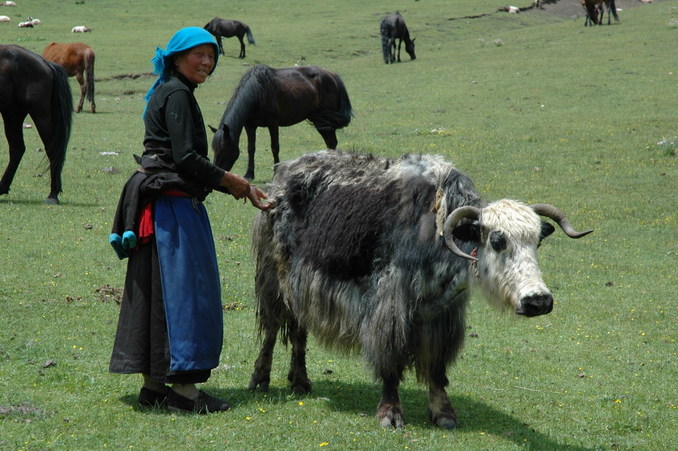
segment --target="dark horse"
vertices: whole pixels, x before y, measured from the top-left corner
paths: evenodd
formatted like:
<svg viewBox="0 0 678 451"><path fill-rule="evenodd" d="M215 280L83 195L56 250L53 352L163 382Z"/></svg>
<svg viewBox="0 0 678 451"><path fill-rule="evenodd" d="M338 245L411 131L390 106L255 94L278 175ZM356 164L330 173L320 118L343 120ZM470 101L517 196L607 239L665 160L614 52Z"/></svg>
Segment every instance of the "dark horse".
<svg viewBox="0 0 678 451"><path fill-rule="evenodd" d="M245 178L254 180L254 163L256 127L268 127L271 139L271 148L275 164L279 163L279 141L278 128L293 125L308 119L317 129L329 149L336 149L337 143L336 130L345 127L351 122L352 108L344 83L338 75L313 66L306 66L276 69L263 65L257 65L244 74L228 103L218 128L211 128L215 133L212 144L215 155L215 164L229 171L239 156L239 139L244 126L248 139L248 165Z"/></svg>
<svg viewBox="0 0 678 451"><path fill-rule="evenodd" d="M78 113L82 111L84 101L86 96L91 105L91 109L92 113L96 113L96 107L94 99L94 70L95 54L92 48L88 45L80 42L64 44L60 44L52 41L44 50L42 56L46 59L61 65L65 69L69 76L75 76L80 86L81 96L76 111Z"/></svg>
<svg viewBox="0 0 678 451"><path fill-rule="evenodd" d="M216 37L218 43L220 54L224 54L221 36L228 38L235 36L239 39L240 45L240 51L239 58L245 58L246 54L243 38L246 33L249 44L256 44L249 26L239 21L231 20L227 20L216 17L204 26L205 29Z"/></svg>
<svg viewBox="0 0 678 451"><path fill-rule="evenodd" d="M414 39L410 39L409 32L404 20L398 11L394 14L389 14L381 18L380 27L383 55L385 64L394 63L396 60L396 39L399 40L397 48L397 61L401 62L400 54L402 42L405 41L405 50L410 56L412 60L416 59Z"/></svg>
<svg viewBox="0 0 678 451"><path fill-rule="evenodd" d="M61 176L71 130L73 103L67 74L61 66L47 61L39 55L15 45L0 45L0 110L4 123L5 134L9 145L9 163L0 181L0 194L7 194L26 148L23 136L23 121L27 115L31 116L43 143L50 167L51 189L46 202L52 204L59 204L58 197L62 187Z"/></svg>
<svg viewBox="0 0 678 451"><path fill-rule="evenodd" d="M580 2L585 11L585 26L602 25L605 12L605 7L607 8L608 16L608 26L611 22L611 16L613 16L616 22L619 22L619 17L617 13L617 9L615 4L615 0L580 0Z"/></svg>

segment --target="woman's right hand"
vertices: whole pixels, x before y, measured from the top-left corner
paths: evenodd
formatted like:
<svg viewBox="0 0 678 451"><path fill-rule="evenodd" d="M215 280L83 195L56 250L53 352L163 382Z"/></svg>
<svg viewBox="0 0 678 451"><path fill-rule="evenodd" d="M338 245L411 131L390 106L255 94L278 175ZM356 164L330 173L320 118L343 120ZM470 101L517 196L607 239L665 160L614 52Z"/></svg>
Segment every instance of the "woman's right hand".
<svg viewBox="0 0 678 451"><path fill-rule="evenodd" d="M220 182L220 186L226 188L230 194L234 196L236 199L240 199L244 198L249 194L250 190L250 184L245 178L231 172L225 171L223 176Z"/></svg>

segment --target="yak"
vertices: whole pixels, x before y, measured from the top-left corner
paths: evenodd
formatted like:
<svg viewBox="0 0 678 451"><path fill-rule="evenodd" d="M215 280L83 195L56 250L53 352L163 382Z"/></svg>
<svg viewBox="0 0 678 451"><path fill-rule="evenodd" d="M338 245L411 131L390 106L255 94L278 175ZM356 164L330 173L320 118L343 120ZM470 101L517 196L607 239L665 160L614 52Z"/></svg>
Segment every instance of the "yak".
<svg viewBox="0 0 678 451"><path fill-rule="evenodd" d="M446 392L448 366L455 360L464 342L465 314L470 288L478 285L490 302L513 309L518 315L533 316L551 313L554 299L542 279L535 253L542 240L556 230L539 216L553 219L568 236L576 239L591 232L576 232L560 210L548 204L527 205L507 198L486 205L475 190L472 180L440 156L408 154L394 160L365 154L325 150L279 164L266 190L273 205L269 211L259 213L253 224L253 253L256 265L255 285L257 318L262 344L249 385L250 390L268 391L273 353L279 332L284 345L291 344L292 359L288 377L294 394L307 394L312 389L305 362L307 338L309 331L324 345L343 350L359 350L383 386L377 416L382 427L403 427L405 422L398 392L405 368L414 368L418 381L428 383L428 405L430 421L441 428L456 428L458 419Z"/></svg>

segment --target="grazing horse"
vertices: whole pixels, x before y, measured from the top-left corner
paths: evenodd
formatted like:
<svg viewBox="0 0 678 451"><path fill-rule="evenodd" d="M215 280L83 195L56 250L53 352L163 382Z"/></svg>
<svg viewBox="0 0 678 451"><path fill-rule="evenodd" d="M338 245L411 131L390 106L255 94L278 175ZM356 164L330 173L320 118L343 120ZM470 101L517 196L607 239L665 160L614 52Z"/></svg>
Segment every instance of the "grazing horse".
<svg viewBox="0 0 678 451"><path fill-rule="evenodd" d="M614 17L616 22L619 22L619 17L617 13L617 9L615 4L615 0L579 0L586 13L585 26L601 25L604 17L605 9L607 7L608 17L608 26L611 22L611 15Z"/></svg>
<svg viewBox="0 0 678 451"><path fill-rule="evenodd" d="M96 113L96 107L94 97L94 70L95 54L92 48L86 44L78 42L74 43L62 44L51 42L44 50L42 56L46 59L56 63L64 67L69 76L75 76L80 86L81 93L81 97L76 110L77 114L82 111L85 96L90 101L92 113Z"/></svg>
<svg viewBox="0 0 678 451"><path fill-rule="evenodd" d="M246 54L245 46L243 38L246 33L249 44L256 44L249 26L239 21L233 20L227 20L216 17L203 27L209 32L215 36L217 40L220 54L224 55L224 52L221 38L224 37L229 38L235 36L239 39L240 45L240 51L239 58L245 58Z"/></svg>
<svg viewBox="0 0 678 451"><path fill-rule="evenodd" d="M215 164L226 170L230 170L239 156L239 139L244 126L248 139L248 165L245 178L254 180L254 163L256 127L268 127L271 139L271 148L275 164L279 163L279 141L278 128L290 126L308 119L317 129L329 149L336 149L337 143L336 130L345 127L351 122L352 108L344 83L338 75L314 66L306 66L276 69L263 65L257 65L244 74L227 105L218 128L211 130L215 132L212 143L215 156Z"/></svg>
<svg viewBox="0 0 678 451"><path fill-rule="evenodd" d="M397 61L401 62L400 54L402 42L404 41L406 51L410 56L412 60L416 59L414 39L410 39L409 32L404 20L398 11L394 14L389 14L381 18L380 27L383 55L385 64L394 63L396 59L396 46L395 42L398 38Z"/></svg>
<svg viewBox="0 0 678 451"><path fill-rule="evenodd" d="M72 97L67 74L61 66L45 60L41 56L15 45L0 45L0 110L4 123L4 129L9 147L9 162L0 182L0 194L7 194L26 148L23 136L23 121L28 114L33 120L44 146L50 164L51 190L46 202L50 204L59 204L58 197L62 187L61 176L72 125Z"/></svg>

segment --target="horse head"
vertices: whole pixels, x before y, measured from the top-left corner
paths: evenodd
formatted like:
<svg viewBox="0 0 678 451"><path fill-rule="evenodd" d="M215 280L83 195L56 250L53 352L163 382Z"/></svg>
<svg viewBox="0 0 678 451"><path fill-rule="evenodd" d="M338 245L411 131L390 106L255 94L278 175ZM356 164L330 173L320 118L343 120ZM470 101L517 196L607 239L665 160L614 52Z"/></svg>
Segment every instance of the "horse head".
<svg viewBox="0 0 678 451"><path fill-rule="evenodd" d="M412 38L409 42L406 42L405 48L407 53L409 54L412 60L416 60L415 50L415 46L414 42L416 38Z"/></svg>
<svg viewBox="0 0 678 451"><path fill-rule="evenodd" d="M219 167L229 172L239 157L239 152L238 141L234 139L228 126L224 122L218 127L220 128L209 127L214 134L212 141L212 147L214 154L214 164Z"/></svg>

